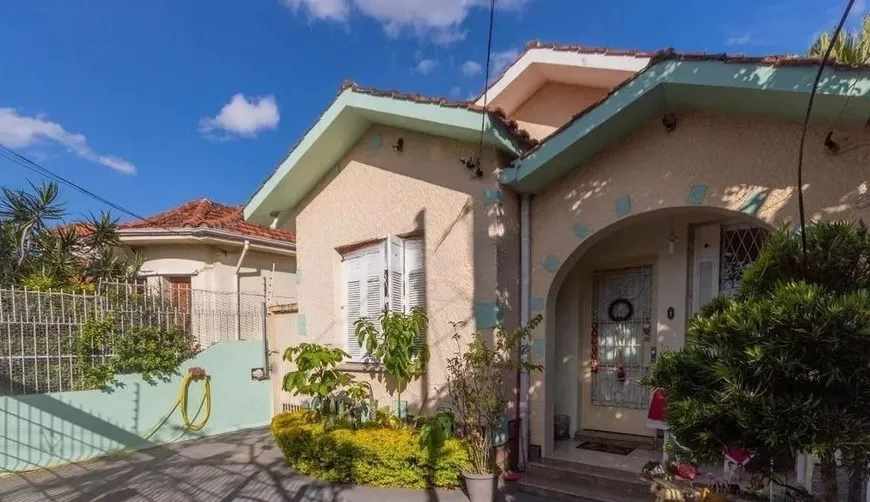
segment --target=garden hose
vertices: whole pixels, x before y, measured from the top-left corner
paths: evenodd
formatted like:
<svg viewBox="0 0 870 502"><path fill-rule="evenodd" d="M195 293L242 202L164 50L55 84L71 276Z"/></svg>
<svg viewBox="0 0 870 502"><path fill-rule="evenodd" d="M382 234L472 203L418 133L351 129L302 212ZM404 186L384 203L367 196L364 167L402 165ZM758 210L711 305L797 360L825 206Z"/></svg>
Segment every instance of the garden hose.
<svg viewBox="0 0 870 502"><path fill-rule="evenodd" d="M211 411L211 396L210 377L208 377L203 369L199 368L191 368L182 380L182 384L177 398L172 406L163 417L142 436L143 439L147 440L157 432L168 420L173 414L177 408L181 407L181 413L184 426L179 436L166 442L169 443L176 441L189 431L197 432L204 429L210 417ZM203 396L198 408L192 420L189 418L188 411L189 403L188 399L191 382L202 379L204 381L204 387ZM199 416L204 406L205 408L205 415L201 421L197 423L194 422Z"/></svg>

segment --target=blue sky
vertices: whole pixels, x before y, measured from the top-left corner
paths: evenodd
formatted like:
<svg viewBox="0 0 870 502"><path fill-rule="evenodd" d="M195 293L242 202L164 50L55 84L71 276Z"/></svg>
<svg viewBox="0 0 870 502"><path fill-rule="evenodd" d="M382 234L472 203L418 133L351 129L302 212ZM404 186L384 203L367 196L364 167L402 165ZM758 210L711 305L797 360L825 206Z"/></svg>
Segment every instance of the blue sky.
<svg viewBox="0 0 870 502"><path fill-rule="evenodd" d="M0 141L57 172L138 213L148 215L200 196L232 204L243 204L332 99L343 80L352 79L363 85L465 99L481 90L488 15L486 0L233 0L153 0L149 2L30 0L4 3L0 31ZM804 52L815 33L832 28L845 2L822 0L734 0L730 2L608 0L497 0L493 62L499 67L512 60L528 40L651 50L672 46L679 50L763 54ZM0 184L18 188L39 178L0 157ZM66 188L62 190L72 216L101 208L99 204ZM865 0L858 0L853 23L866 11Z"/></svg>

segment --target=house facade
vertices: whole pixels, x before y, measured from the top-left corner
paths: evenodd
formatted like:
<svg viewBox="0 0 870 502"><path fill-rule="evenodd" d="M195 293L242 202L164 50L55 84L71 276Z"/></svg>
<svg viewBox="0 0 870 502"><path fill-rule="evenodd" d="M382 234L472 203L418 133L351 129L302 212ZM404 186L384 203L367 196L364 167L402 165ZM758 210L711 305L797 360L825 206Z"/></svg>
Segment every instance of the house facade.
<svg viewBox="0 0 870 502"><path fill-rule="evenodd" d="M295 236L290 232L244 221L241 207L225 205L204 198L191 201L140 221L122 223L118 229L119 238L125 247L142 255L144 259L138 276L151 290L162 291L169 295L188 318L192 329L204 347L222 340L235 339L263 339L265 326L264 306L293 303L296 298Z"/></svg>
<svg viewBox="0 0 870 502"><path fill-rule="evenodd" d="M433 355L426 376L409 389L410 410L429 411L446 404L444 359L455 351L454 330L462 336L501 324L510 330L539 312L544 320L533 335L531 356L545 371L518 377L512 413L521 419L520 456L555 454L554 424L568 422L570 432L595 431L634 436L653 436L646 423L649 391L637 384L661 351L683 347L687 321L698 307L717 294L730 294L773 226L798 220L797 161L804 114L818 62L794 57L757 58L615 51L534 43L474 102L456 102L347 85L248 203L243 214L248 221L281 227L298 235L299 340L333 344L360 358L352 333L353 320L390 308L400 310L424 304L429 316L427 339ZM832 66L823 72L805 143L803 182L807 220L870 218L870 177L867 123L870 113L870 68ZM370 380L384 400L392 389L376 368L359 360L347 366Z"/></svg>

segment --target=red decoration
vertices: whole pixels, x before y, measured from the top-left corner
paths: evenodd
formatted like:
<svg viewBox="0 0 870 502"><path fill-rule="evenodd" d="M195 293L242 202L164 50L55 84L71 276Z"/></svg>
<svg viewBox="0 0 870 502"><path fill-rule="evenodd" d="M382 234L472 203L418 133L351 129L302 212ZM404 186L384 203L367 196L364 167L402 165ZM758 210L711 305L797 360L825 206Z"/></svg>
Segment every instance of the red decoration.
<svg viewBox="0 0 870 502"><path fill-rule="evenodd" d="M665 420L666 402L666 395L664 389L655 389L652 394L648 411L647 427L657 429L666 430L667 428Z"/></svg>
<svg viewBox="0 0 870 502"><path fill-rule="evenodd" d="M675 476L688 481L693 481L697 478L698 474L698 469L696 465L688 463L680 463L676 465L675 464L673 473Z"/></svg>
<svg viewBox="0 0 870 502"><path fill-rule="evenodd" d="M725 456L726 460L735 464L740 465L744 465L750 461L754 456L754 454L740 448L734 447L729 447L726 449Z"/></svg>
<svg viewBox="0 0 870 502"><path fill-rule="evenodd" d="M621 365L617 370L616 375L617 379L620 384L624 384L626 382L627 376L625 371L623 367Z"/></svg>
<svg viewBox="0 0 870 502"><path fill-rule="evenodd" d="M598 347L599 343L599 338L597 322L592 324L591 339L591 372L596 375L599 369Z"/></svg>

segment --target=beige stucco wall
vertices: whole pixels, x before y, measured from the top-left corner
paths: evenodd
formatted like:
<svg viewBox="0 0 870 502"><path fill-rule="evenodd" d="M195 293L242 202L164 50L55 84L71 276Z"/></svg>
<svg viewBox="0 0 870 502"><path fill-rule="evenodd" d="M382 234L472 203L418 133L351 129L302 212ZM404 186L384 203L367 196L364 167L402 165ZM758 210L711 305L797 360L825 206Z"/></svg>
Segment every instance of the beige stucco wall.
<svg viewBox="0 0 870 502"><path fill-rule="evenodd" d="M609 91L605 89L552 82L548 82L542 86L517 109L513 116L521 128L527 130L533 138L542 139L564 124L577 113L599 100Z"/></svg>
<svg viewBox="0 0 870 502"><path fill-rule="evenodd" d="M744 205L752 198L762 201L753 216L766 223L796 219L795 169L800 123L760 117L719 116L694 112L681 113L677 130L668 134L655 119L622 141L588 161L532 200L532 302L544 306L545 322L535 333L534 361L552 365L556 358L556 329L571 329L572 321L559 321L556 311L573 301L569 292L558 295L583 253L614 229L631 224L634 216L656 210L689 206L689 190L695 185L706 185L707 191L699 206L746 213L754 211ZM808 218L849 219L870 217L870 210L857 208L859 195L867 192L869 151L864 148L849 150L849 146L866 144L870 136L861 128L845 128L834 138L849 136L841 155L829 156L823 148L826 124L811 126L806 146L805 169L805 199ZM654 326L662 347L682 347L686 315L678 300L686 298L685 257L664 260L658 248L657 278L675 276L674 281L657 281ZM542 445L546 454L552 446L552 412L556 399L556 371L534 375L531 390L532 444ZM634 227L646 250L655 251L655 237L640 238L644 225ZM630 195L630 212L624 216L617 215L617 201ZM607 258L620 252L615 246L599 249ZM586 227L590 233L579 238L575 233L576 223ZM671 305L678 311L674 319L669 321L664 312ZM589 333L581 318L578 330L585 339ZM759 193L767 194L765 199L757 199ZM676 246L686 246L685 238Z"/></svg>
<svg viewBox="0 0 870 502"><path fill-rule="evenodd" d="M515 223L505 224L504 217L516 214L517 199L509 193L504 194L504 209L499 208L500 204L487 202L487 190L498 189L494 171L500 164L497 153L487 146L483 153L483 179L472 179L459 159L474 154L477 145L374 125L331 173L296 210L300 280L298 287L300 321L306 326L298 341L328 344L344 348L346 340L340 247L421 230L425 243L426 294L429 323L427 336L431 352L431 361L425 377L410 386L401 399L409 401L411 412L416 413L423 404L429 409L445 401L445 359L456 351L451 322L460 323L458 330L466 336L475 329L474 302L491 303L502 297L508 297L512 309L518 295L518 277L498 273L499 264L517 271L518 249L518 230ZM372 380L379 403L385 407L394 401L381 375L364 373L359 365L348 365L359 378ZM399 153L390 148L400 136L404 139L404 152ZM499 253L498 248L508 238L516 249ZM509 311L507 317L515 320L516 314Z"/></svg>

